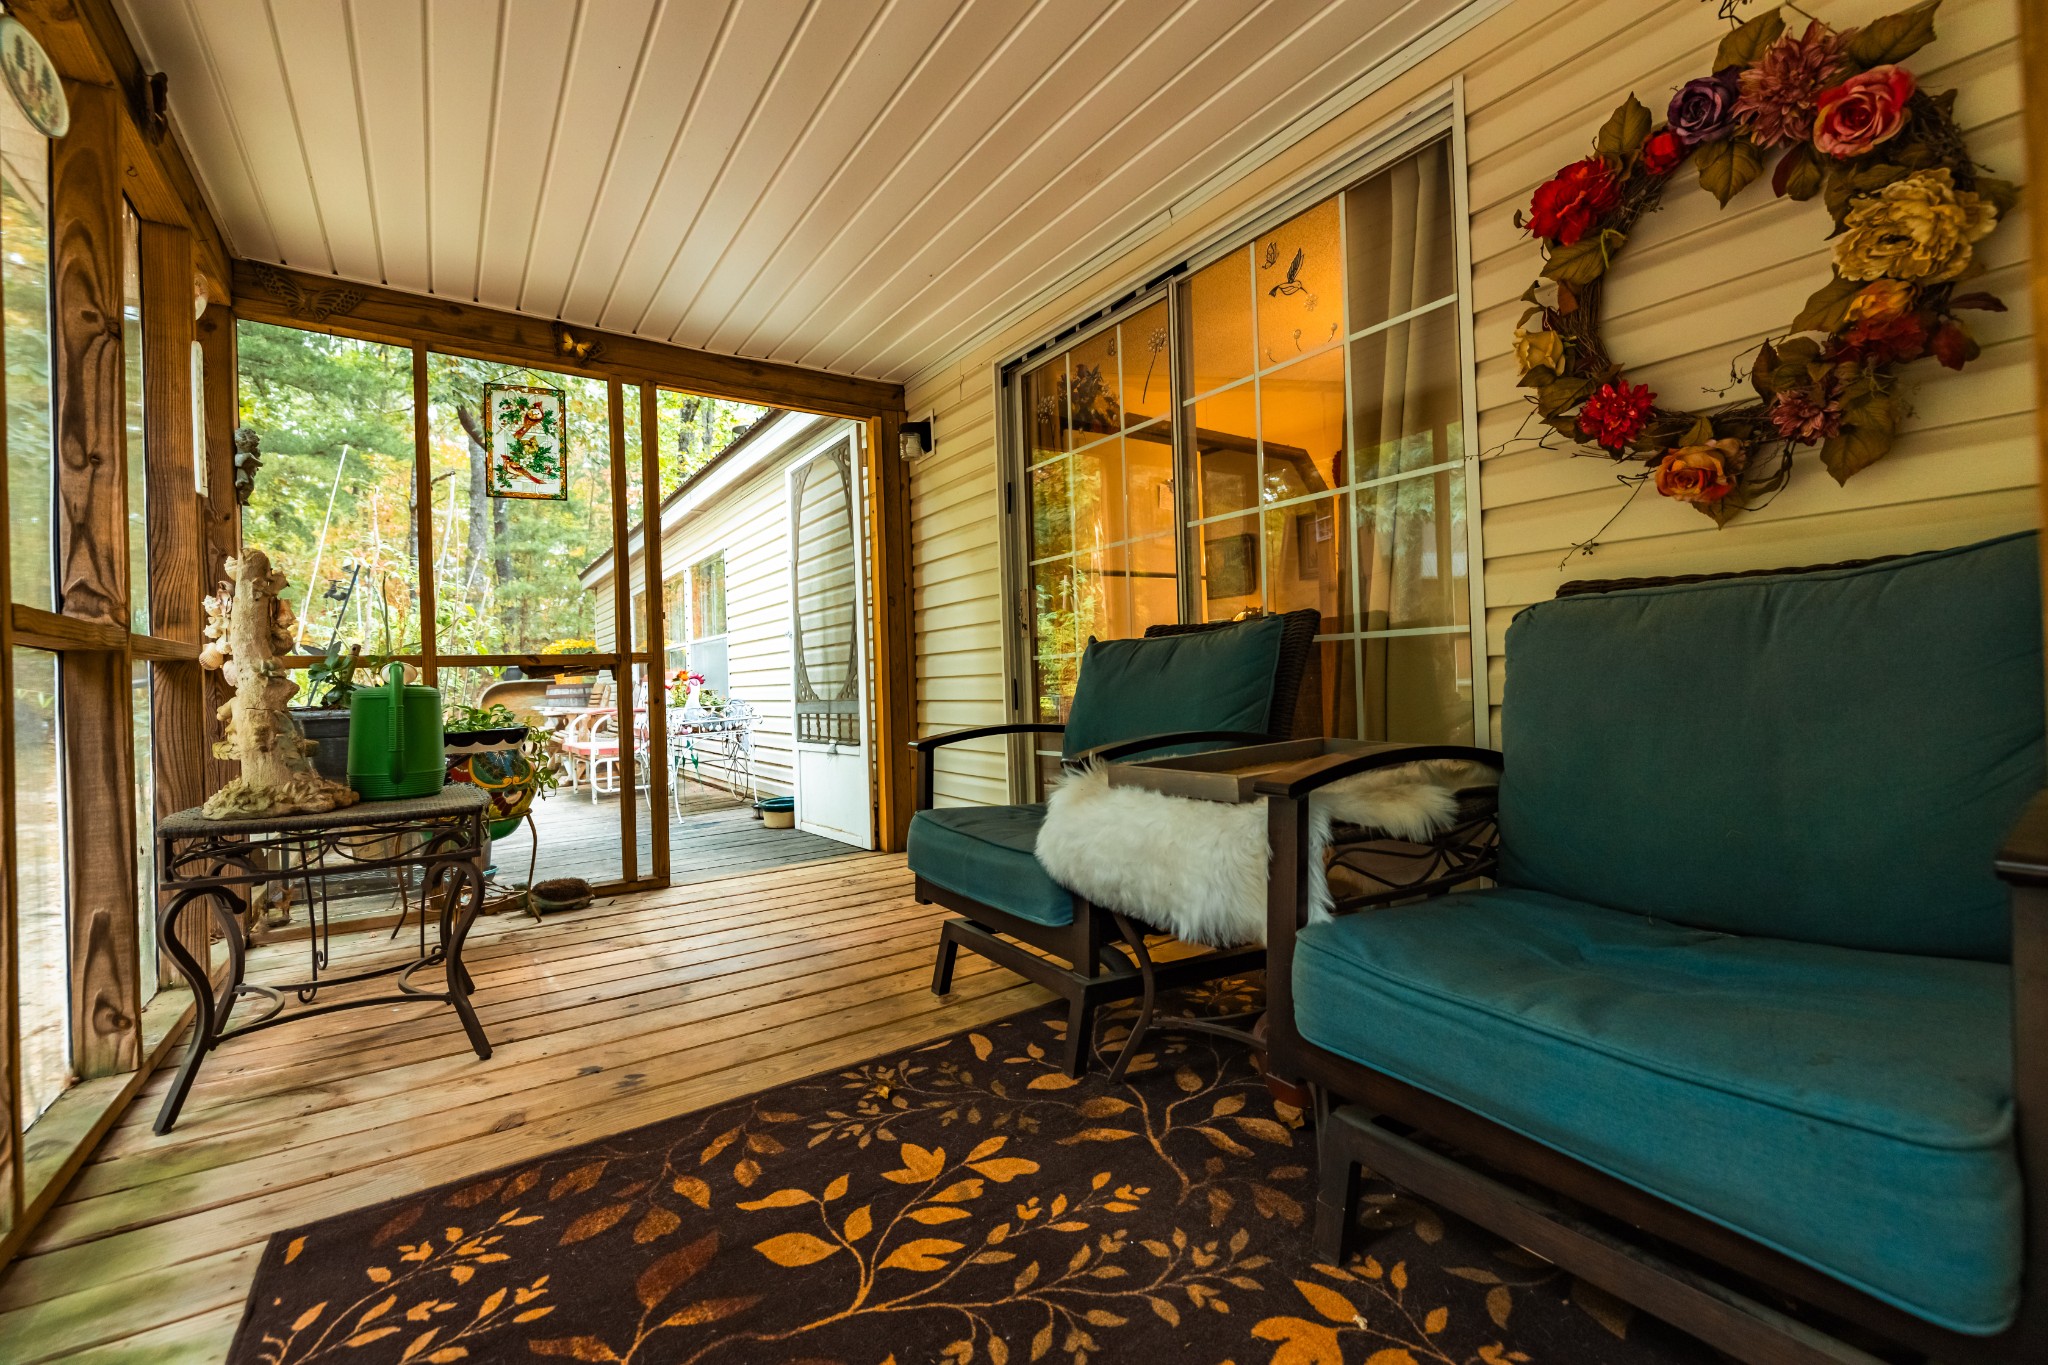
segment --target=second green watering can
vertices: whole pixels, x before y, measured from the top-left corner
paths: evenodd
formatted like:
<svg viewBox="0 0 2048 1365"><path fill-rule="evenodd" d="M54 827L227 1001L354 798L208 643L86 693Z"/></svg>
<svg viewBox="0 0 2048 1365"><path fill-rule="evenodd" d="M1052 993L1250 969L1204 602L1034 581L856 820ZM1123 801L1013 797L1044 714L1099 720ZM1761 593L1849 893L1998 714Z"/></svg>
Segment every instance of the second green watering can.
<svg viewBox="0 0 2048 1365"><path fill-rule="evenodd" d="M368 800L380 800L428 795L441 790L445 775L440 697L437 688L404 683L404 664L392 663L384 685L358 688L351 697L348 748L349 785Z"/></svg>

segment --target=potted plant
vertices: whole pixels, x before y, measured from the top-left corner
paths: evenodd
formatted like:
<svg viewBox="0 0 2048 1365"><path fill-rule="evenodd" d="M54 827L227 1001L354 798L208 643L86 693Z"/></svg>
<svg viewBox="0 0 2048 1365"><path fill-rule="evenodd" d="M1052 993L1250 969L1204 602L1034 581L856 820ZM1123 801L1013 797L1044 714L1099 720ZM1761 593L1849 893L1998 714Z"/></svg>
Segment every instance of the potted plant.
<svg viewBox="0 0 2048 1365"><path fill-rule="evenodd" d="M350 646L345 652L338 640L329 643L321 659L308 667L307 705L288 708L306 738L317 745L312 755L315 769L323 776L346 783L348 777L348 743L351 697L357 688L357 669L379 670L392 662L388 656L363 656L358 646Z"/></svg>
<svg viewBox="0 0 2048 1365"><path fill-rule="evenodd" d="M475 785L490 795L489 830L492 838L501 838L513 831L539 794L555 789L558 781L544 728L529 725L506 706L497 703L489 707L457 705L444 710L444 752L448 762L448 781Z"/></svg>

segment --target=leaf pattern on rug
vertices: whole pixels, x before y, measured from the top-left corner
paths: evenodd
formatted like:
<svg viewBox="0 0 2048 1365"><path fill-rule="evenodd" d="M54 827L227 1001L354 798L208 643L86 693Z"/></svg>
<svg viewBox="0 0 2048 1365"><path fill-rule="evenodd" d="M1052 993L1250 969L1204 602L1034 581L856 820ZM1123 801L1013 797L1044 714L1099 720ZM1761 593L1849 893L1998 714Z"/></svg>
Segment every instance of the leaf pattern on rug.
<svg viewBox="0 0 2048 1365"><path fill-rule="evenodd" d="M1376 1232L1365 1255L1342 1267L1317 1264L1308 1242L1315 1142L1299 1114L1275 1104L1239 1048L1203 1036L1162 1036L1121 1084L1065 1077L1056 1064L1063 1023L1041 1012L273 1237L230 1359L267 1364L547 1359L669 1365L802 1361L876 1365L1123 1361L1168 1349L1197 1360L1282 1365L1592 1365L1708 1361L1713 1355L1542 1262L1385 1185L1368 1185L1361 1218ZM1219 1013L1247 1003L1241 984L1202 995Z"/></svg>

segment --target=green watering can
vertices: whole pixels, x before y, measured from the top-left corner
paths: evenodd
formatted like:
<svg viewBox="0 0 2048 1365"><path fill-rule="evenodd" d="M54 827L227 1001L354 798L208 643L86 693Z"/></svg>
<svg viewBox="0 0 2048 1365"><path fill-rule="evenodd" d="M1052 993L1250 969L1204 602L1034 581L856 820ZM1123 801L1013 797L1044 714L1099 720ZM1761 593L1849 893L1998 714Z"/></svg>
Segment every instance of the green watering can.
<svg viewBox="0 0 2048 1365"><path fill-rule="evenodd" d="M349 785L366 799L377 800L424 796L438 792L444 784L445 766L440 699L437 688L404 683L404 664L392 663L384 685L358 688L351 697L348 748Z"/></svg>

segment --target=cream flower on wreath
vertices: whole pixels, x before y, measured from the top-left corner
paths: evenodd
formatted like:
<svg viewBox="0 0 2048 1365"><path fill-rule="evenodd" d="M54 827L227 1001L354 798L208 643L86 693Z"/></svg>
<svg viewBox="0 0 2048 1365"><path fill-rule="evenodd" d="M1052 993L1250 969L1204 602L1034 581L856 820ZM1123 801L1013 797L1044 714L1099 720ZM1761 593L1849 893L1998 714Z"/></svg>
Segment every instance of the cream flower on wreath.
<svg viewBox="0 0 2048 1365"><path fill-rule="evenodd" d="M1546 367L1555 372L1563 370L1564 350L1561 336L1554 331L1544 330L1530 331L1517 329L1514 338L1514 351L1520 373L1525 375L1537 367Z"/></svg>
<svg viewBox="0 0 2048 1365"><path fill-rule="evenodd" d="M1997 221L1996 208L1973 192L1956 190L1950 170L1944 167L1911 174L1858 201L1849 211L1834 251L1837 268L1845 278L1864 280L1888 278L1936 283L1957 279L1967 270L1973 255L1972 244L1991 233Z"/></svg>

